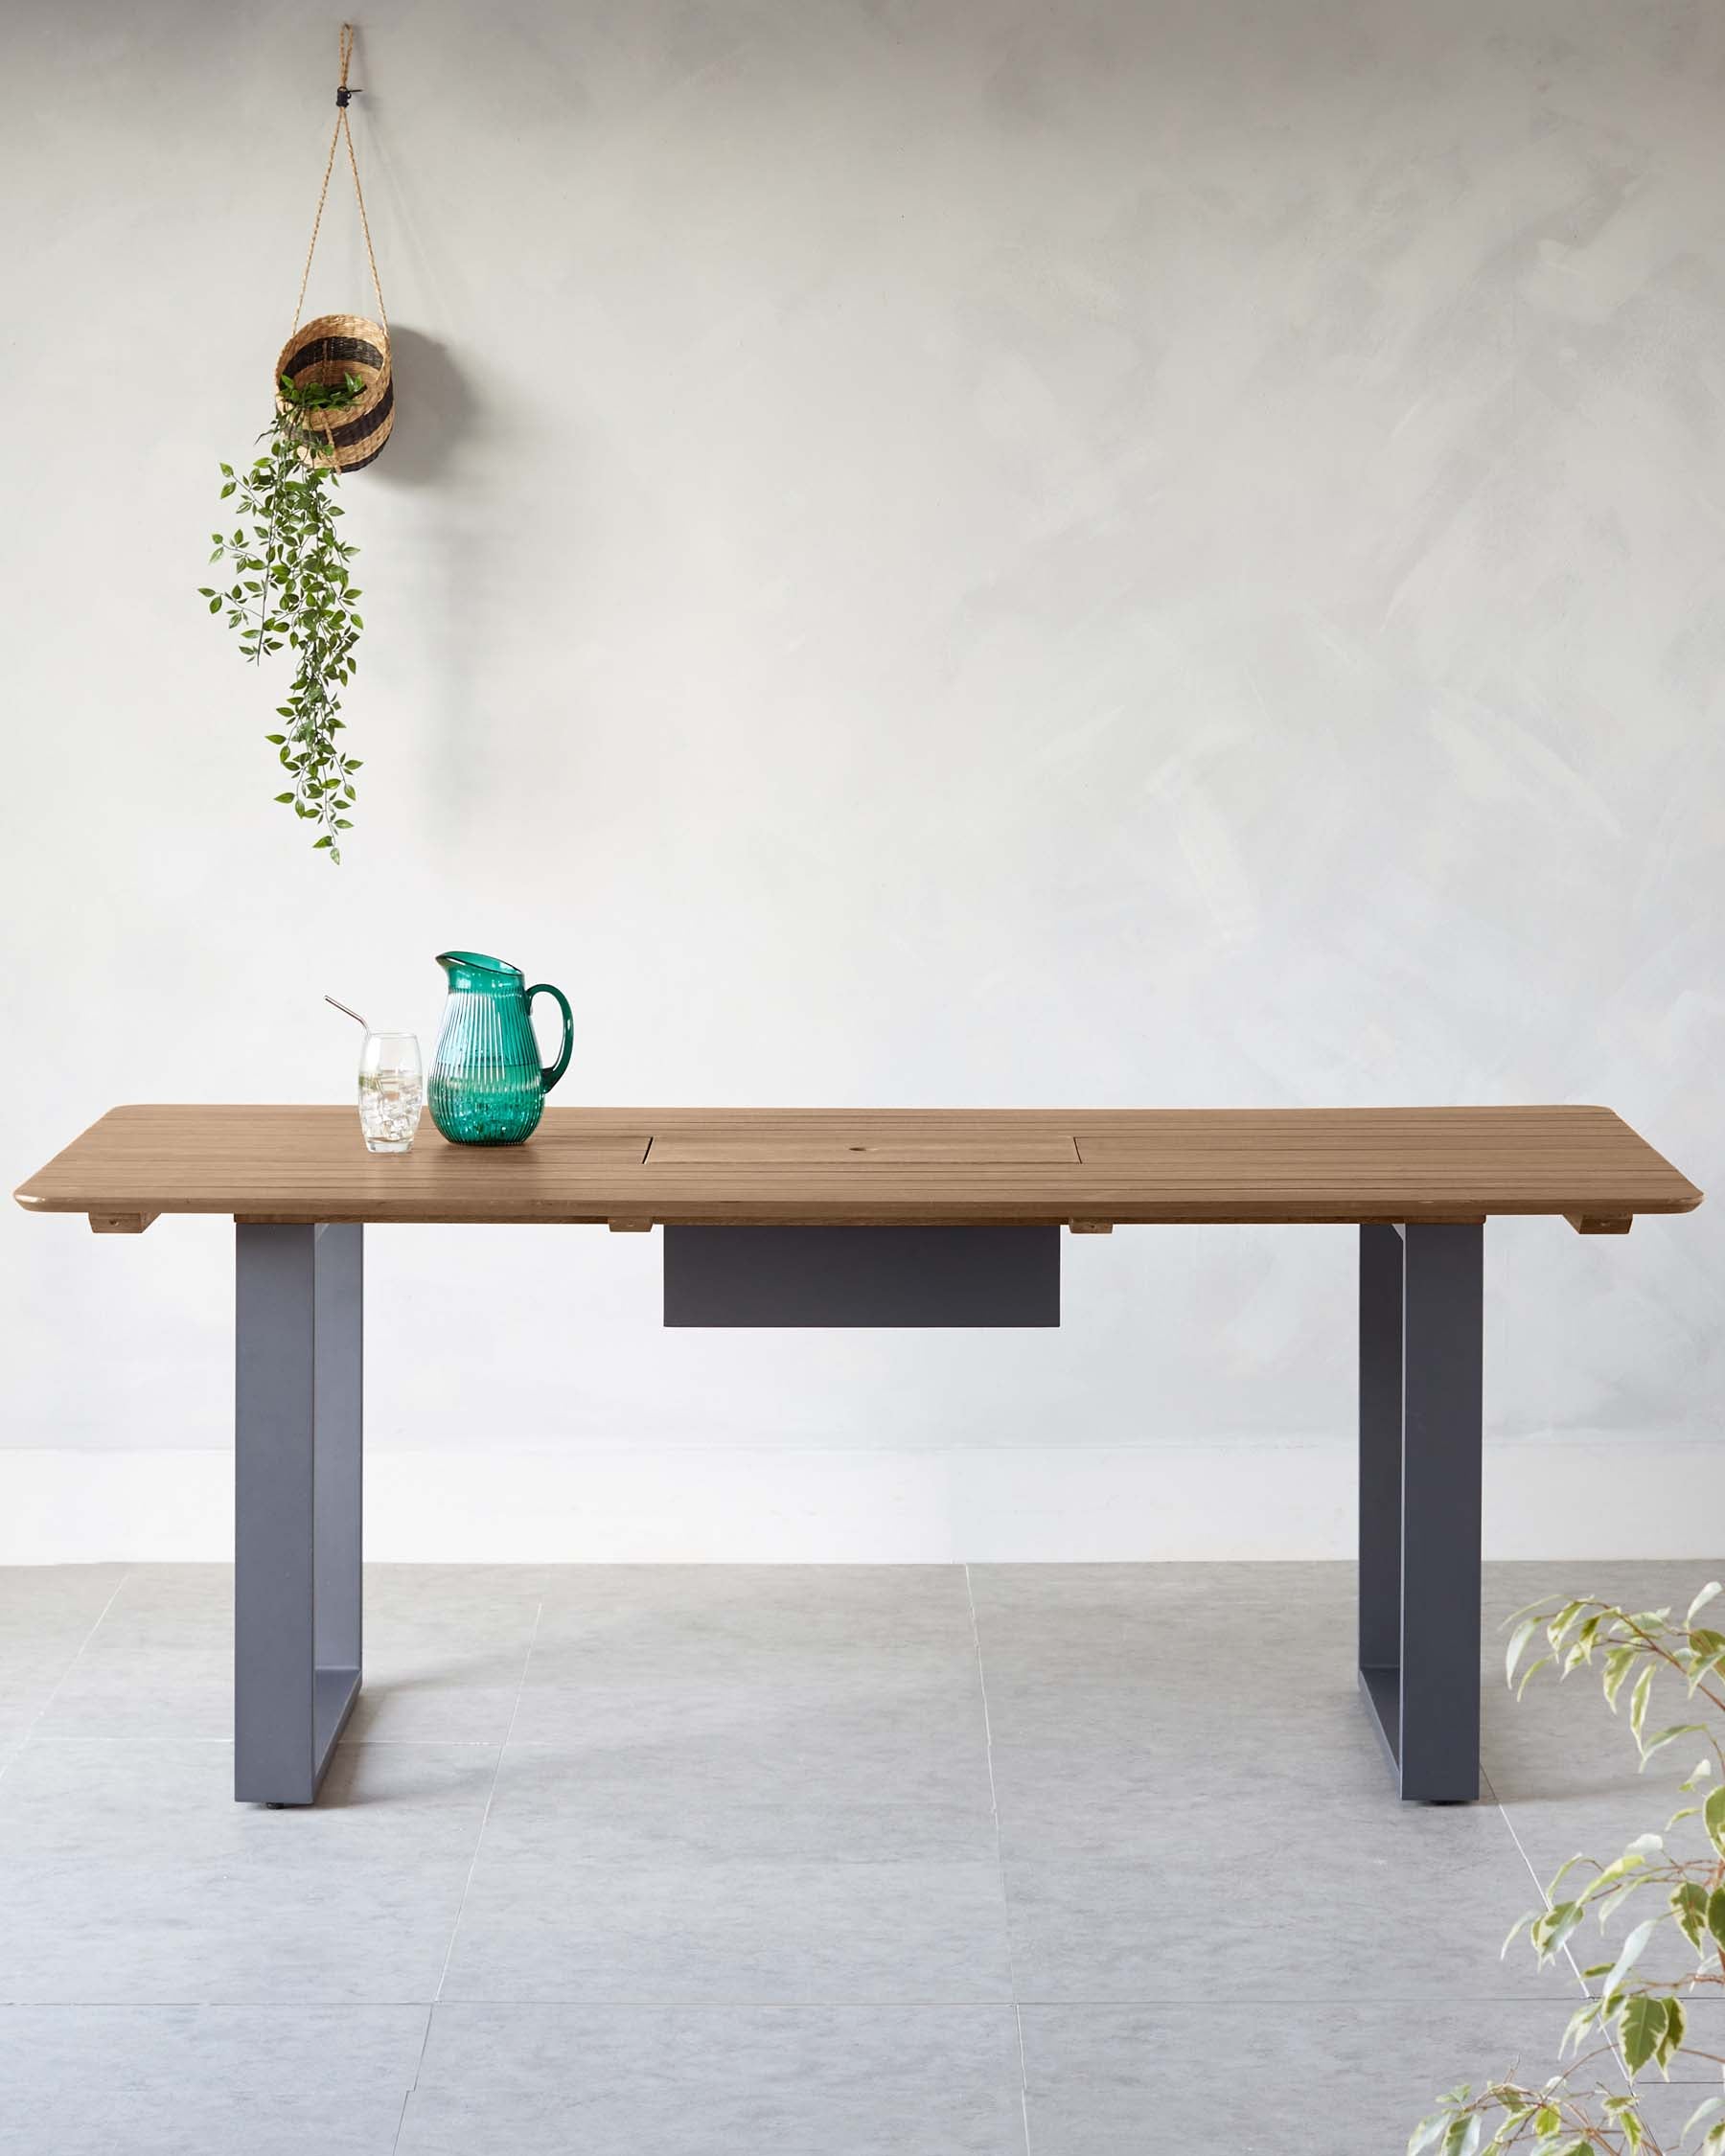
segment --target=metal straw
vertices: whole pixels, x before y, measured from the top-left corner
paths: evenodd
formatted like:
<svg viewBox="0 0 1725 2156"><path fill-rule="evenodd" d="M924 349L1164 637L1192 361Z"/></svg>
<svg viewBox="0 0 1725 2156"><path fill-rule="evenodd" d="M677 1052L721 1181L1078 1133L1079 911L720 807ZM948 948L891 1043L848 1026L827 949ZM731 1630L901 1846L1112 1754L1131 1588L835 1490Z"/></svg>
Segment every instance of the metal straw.
<svg viewBox="0 0 1725 2156"><path fill-rule="evenodd" d="M370 1031L368 1023L358 1013L327 993L323 999L360 1024L363 1029Z"/></svg>

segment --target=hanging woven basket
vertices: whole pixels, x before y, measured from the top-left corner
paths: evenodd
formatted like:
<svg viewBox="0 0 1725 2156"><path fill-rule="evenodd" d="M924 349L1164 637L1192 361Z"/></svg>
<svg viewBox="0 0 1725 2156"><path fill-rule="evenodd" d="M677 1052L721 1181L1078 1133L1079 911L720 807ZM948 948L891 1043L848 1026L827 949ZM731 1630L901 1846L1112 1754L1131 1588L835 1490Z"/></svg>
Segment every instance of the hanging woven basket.
<svg viewBox="0 0 1725 2156"><path fill-rule="evenodd" d="M284 377L296 389L341 386L349 378L357 378L363 387L355 401L324 411L314 409L303 415L310 440L300 450L304 462L348 473L365 468L379 455L392 431L395 404L387 321L349 119L350 100L362 92L347 80L356 38L352 24L341 25L336 113L295 307L294 327L278 358L272 384L279 410L291 408L280 390ZM338 146L346 149L378 310L377 319L352 314L328 314L301 323L300 318Z"/></svg>
<svg viewBox="0 0 1725 2156"><path fill-rule="evenodd" d="M307 414L308 424L322 446L315 461L343 472L358 470L375 460L389 437L395 414L388 331L381 323L358 315L334 314L315 317L295 329L278 357L274 379L277 391L284 377L298 390L313 386L338 386L349 378L357 378L364 386L357 400L332 412ZM278 395L277 403L286 410L287 402Z"/></svg>

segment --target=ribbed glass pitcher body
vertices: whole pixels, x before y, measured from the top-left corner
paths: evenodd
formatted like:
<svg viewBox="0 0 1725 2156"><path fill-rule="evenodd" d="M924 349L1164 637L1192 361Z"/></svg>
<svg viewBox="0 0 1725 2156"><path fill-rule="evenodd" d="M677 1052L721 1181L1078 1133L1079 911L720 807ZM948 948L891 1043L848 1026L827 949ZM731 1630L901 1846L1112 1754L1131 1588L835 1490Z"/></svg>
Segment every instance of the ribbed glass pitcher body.
<svg viewBox="0 0 1725 2156"><path fill-rule="evenodd" d="M545 1084L520 974L494 961L460 954L463 964L445 962L450 985L427 1089L427 1103L438 1130L452 1142L476 1145L519 1144L533 1134L542 1114Z"/></svg>

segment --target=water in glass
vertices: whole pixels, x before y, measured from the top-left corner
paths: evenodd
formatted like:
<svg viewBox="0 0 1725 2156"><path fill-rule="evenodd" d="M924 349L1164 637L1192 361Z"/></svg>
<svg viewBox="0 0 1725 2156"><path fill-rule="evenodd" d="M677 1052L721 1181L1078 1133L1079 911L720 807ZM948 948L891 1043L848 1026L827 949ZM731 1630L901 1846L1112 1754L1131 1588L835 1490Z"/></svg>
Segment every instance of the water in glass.
<svg viewBox="0 0 1725 2156"><path fill-rule="evenodd" d="M358 1076L358 1109L366 1149L375 1153L405 1153L411 1148L425 1100L419 1045L415 1035L368 1031L363 1044Z"/></svg>

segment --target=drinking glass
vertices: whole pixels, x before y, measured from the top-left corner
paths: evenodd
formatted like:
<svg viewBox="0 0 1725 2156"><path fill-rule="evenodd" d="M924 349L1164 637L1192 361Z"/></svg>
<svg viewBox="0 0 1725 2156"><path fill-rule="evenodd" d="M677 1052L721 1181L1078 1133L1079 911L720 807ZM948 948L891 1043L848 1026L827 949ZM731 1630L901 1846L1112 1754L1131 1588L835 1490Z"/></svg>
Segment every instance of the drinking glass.
<svg viewBox="0 0 1725 2156"><path fill-rule="evenodd" d="M424 1085L418 1039L411 1034L368 1030L364 1037L358 1073L358 1110L366 1148L373 1153L404 1154L411 1148L424 1105Z"/></svg>

